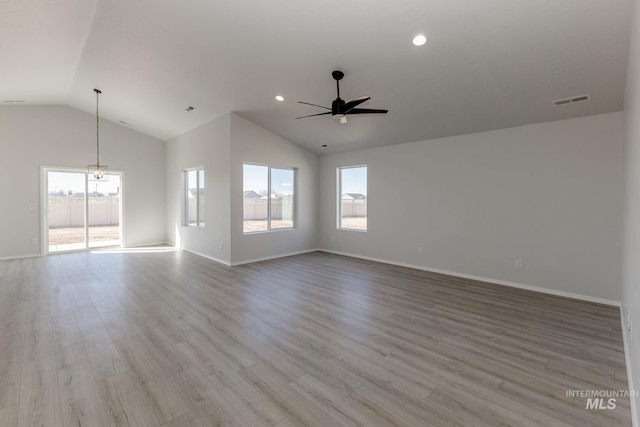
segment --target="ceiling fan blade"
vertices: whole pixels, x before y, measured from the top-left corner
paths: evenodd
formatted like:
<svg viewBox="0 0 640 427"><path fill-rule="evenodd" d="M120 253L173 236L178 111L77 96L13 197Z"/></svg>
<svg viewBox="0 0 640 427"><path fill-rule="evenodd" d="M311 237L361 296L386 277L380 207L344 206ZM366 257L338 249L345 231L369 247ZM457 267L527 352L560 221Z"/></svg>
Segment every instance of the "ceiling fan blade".
<svg viewBox="0 0 640 427"><path fill-rule="evenodd" d="M345 114L347 114L354 108L366 101L370 99L370 97L368 96L365 96L361 97L346 103L343 108L344 108Z"/></svg>
<svg viewBox="0 0 640 427"><path fill-rule="evenodd" d="M368 109L354 108L349 111L345 114L385 114L389 111L388 110L378 109Z"/></svg>
<svg viewBox="0 0 640 427"><path fill-rule="evenodd" d="M325 115L327 115L331 114L331 111L326 112L322 113L308 115L299 117L296 118L299 119L309 117Z"/></svg>
<svg viewBox="0 0 640 427"><path fill-rule="evenodd" d="M301 101L299 101L297 102L303 104L307 105L314 106L325 109L330 110L332 109L327 107L326 107L315 104L310 103Z"/></svg>

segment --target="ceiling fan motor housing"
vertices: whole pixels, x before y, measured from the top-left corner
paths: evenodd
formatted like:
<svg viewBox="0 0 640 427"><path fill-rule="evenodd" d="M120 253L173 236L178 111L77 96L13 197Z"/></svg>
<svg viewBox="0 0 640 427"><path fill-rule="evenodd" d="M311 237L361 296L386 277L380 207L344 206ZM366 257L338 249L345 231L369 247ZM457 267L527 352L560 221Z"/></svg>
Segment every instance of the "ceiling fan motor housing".
<svg viewBox="0 0 640 427"><path fill-rule="evenodd" d="M338 119L345 116L345 111L344 106L346 102L340 98L336 98L332 103L332 117Z"/></svg>

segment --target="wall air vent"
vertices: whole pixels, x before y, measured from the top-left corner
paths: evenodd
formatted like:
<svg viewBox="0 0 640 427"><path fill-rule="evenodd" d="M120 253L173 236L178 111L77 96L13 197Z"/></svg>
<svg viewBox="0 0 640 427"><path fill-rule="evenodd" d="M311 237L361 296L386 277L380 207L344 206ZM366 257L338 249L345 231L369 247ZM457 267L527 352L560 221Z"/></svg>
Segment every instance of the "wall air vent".
<svg viewBox="0 0 640 427"><path fill-rule="evenodd" d="M559 106L564 105L571 104L579 102L589 101L591 98L591 94L583 94L585 95L581 95L573 97L556 100L552 101L555 106Z"/></svg>
<svg viewBox="0 0 640 427"><path fill-rule="evenodd" d="M195 108L192 106L188 106L185 110L188 112L190 112L194 110Z"/></svg>

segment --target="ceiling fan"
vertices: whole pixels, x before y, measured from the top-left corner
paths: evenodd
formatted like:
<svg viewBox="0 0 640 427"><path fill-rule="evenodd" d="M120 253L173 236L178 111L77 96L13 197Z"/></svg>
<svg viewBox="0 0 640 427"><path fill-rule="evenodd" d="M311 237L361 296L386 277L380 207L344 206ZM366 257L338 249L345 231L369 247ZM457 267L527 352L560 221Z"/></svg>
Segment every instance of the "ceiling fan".
<svg viewBox="0 0 640 427"><path fill-rule="evenodd" d="M337 90L337 98L332 103L332 108L306 102L299 101L298 103L319 107L330 111L298 117L297 119L316 116L327 115L331 114L332 118L339 120L342 124L347 123L346 115L357 114L386 114L389 110L375 109L355 108L371 98L368 96L364 96L348 102L346 102L340 98L340 91L339 82L344 76L343 72L337 70L332 72L332 76L336 80Z"/></svg>

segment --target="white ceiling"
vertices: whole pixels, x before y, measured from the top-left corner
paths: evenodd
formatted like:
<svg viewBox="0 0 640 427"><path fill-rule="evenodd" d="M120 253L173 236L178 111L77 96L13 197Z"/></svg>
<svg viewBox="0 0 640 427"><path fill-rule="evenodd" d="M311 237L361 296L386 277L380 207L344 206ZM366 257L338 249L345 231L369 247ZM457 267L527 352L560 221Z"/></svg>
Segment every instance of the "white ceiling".
<svg viewBox="0 0 640 427"><path fill-rule="evenodd" d="M102 89L101 116L114 122L125 121L133 128L166 141L227 112L234 111L269 130L318 153L332 153L622 110L631 0L325 0L319 1L265 0L0 0L0 101L24 100L22 105L63 104L92 113L96 110L94 88ZM390 109L387 116L351 116L344 126L327 116L295 120L299 116L324 110L296 103L302 101L329 106L336 95L331 73L335 68L345 72L340 94L346 101L368 94L372 99L359 107ZM552 106L552 100L591 92L592 101L559 107ZM430 38L424 47L412 46L411 38L422 31ZM282 104L273 99L277 93L287 98ZM186 113L189 104L197 109Z"/></svg>

